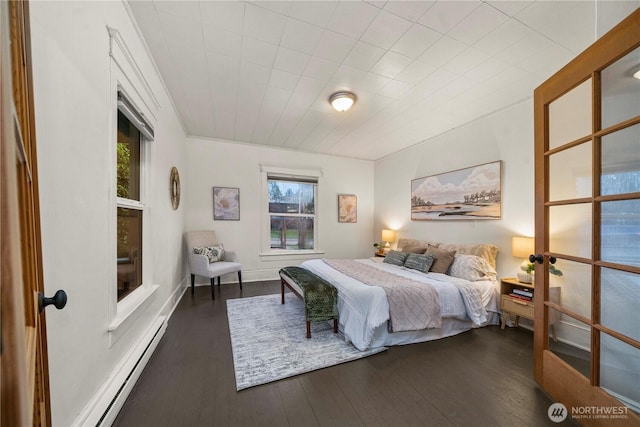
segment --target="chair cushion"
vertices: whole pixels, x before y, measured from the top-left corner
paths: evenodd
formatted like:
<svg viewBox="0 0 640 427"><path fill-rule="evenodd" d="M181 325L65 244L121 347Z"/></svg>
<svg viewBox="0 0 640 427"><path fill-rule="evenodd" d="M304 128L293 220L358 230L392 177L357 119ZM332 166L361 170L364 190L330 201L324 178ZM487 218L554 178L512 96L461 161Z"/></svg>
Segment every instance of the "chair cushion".
<svg viewBox="0 0 640 427"><path fill-rule="evenodd" d="M238 272L242 270L242 264L235 262L222 261L218 262L210 263L207 270L211 273L212 277L216 277L222 275L235 272Z"/></svg>

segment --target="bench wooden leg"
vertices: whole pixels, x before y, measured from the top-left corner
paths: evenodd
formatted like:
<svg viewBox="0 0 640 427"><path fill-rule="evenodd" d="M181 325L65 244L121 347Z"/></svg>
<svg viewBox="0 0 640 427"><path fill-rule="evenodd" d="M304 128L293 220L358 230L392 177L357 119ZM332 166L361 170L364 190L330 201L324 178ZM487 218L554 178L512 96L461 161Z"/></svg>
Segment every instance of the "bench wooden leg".
<svg viewBox="0 0 640 427"><path fill-rule="evenodd" d="M306 338L309 339L311 338L311 332L310 325L310 321L306 321Z"/></svg>
<svg viewBox="0 0 640 427"><path fill-rule="evenodd" d="M285 302L285 284L284 279L281 278L281 304L284 304Z"/></svg>
<svg viewBox="0 0 640 427"><path fill-rule="evenodd" d="M334 333L338 333L338 319L336 319L338 318L334 319L334 324L333 331Z"/></svg>
<svg viewBox="0 0 640 427"><path fill-rule="evenodd" d="M195 274L194 276L194 274L191 274L191 294L193 297L194 293Z"/></svg>

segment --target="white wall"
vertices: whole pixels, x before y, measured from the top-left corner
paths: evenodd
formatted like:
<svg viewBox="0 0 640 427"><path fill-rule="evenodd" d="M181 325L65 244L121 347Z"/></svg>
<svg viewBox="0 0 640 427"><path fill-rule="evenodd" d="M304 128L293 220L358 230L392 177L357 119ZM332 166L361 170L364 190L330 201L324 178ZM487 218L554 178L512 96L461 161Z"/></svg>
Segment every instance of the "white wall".
<svg viewBox="0 0 640 427"><path fill-rule="evenodd" d="M319 248L325 252L324 257L336 258L370 257L373 252L371 231L373 227L373 162L279 149L192 138L188 143L187 157L188 177L187 230L213 229L225 248L236 251L243 266L243 281L275 279L280 268L287 265L299 265L303 259L260 258L261 246L261 174L260 165L300 169L320 169L323 174L319 185L317 207L318 212ZM213 186L236 187L240 189L240 221L213 221ZM357 223L338 223L337 197L339 193L357 194L358 212ZM222 280L237 280L230 275Z"/></svg>
<svg viewBox="0 0 640 427"><path fill-rule="evenodd" d="M397 238L404 237L454 243L492 243L499 247L497 266L500 277L514 277L522 260L511 257L511 236L533 236L534 227L533 168L533 109L532 100L528 100L511 107L458 128L375 162L375 227L374 236L379 236L381 228L398 229ZM411 180L502 159L502 220L411 221L410 216Z"/></svg>
<svg viewBox="0 0 640 427"><path fill-rule="evenodd" d="M172 166L177 166L186 181L185 135L163 86L121 2L31 2L31 26L42 231L44 279L46 294L51 295L58 289L66 289L69 303L62 312L49 308L46 313L53 426L70 426L114 374L120 362L129 355L153 321L170 310L185 281L186 266L181 244L186 212L184 199L178 211L172 210L169 198L169 175ZM107 223L113 218L114 165L110 161L116 143L109 138L113 133L109 44L107 25L119 30L160 103L149 173L151 184L145 220L151 222L151 281L160 287L137 313L118 329L119 338L110 346L107 326L112 316L109 312L115 293L115 283L110 281L115 267L115 254L109 252L110 229L115 229Z"/></svg>

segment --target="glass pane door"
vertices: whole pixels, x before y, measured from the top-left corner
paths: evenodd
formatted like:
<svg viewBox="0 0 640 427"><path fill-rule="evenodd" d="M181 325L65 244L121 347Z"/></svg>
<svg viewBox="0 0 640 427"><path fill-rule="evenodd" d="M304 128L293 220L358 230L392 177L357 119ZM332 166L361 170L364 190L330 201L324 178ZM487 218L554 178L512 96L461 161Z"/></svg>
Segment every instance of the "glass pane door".
<svg viewBox="0 0 640 427"><path fill-rule="evenodd" d="M625 410L625 425L640 425L640 278L640 31L640 8L536 89L534 93L535 133L536 255L535 293L534 370L536 381L571 413L573 408L619 407ZM593 420L593 425L603 425Z"/></svg>
<svg viewBox="0 0 640 427"><path fill-rule="evenodd" d="M555 260L549 256L547 260L554 268L555 275L548 275L549 295L559 295L553 302L560 307L550 309L547 321L550 330L554 331L557 338L548 342L549 350L579 372L589 379L592 358L591 329L592 307L591 292L593 280L591 264L593 257L593 208L593 147L592 136L593 86L591 78L549 104L549 150L547 157L549 166L548 191L548 250Z"/></svg>

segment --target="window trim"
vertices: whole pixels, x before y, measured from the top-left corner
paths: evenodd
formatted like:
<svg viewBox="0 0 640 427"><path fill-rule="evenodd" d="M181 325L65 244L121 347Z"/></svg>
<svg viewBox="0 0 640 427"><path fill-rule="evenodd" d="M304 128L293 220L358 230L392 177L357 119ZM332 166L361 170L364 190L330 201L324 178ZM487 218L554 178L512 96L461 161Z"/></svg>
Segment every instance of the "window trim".
<svg viewBox="0 0 640 427"><path fill-rule="evenodd" d="M138 313L145 310L158 287L157 283L153 285L151 239L152 219L149 213L152 209L150 196L152 184L149 175L151 169L153 152L152 145L154 129L157 123L157 113L160 107L158 100L119 31L111 27L106 27L110 40L109 49L110 61L110 130L107 143L111 181L109 199L107 259L109 263L108 298L108 317L105 328L109 335L110 348L136 319ZM142 282L139 287L121 300L117 301L117 207L133 209L143 211L142 232ZM140 201L117 197L117 151L115 142L117 138L118 110L122 112L141 131L140 154ZM122 95L126 96L126 102L122 102ZM128 111L123 110L125 105Z"/></svg>
<svg viewBox="0 0 640 427"><path fill-rule="evenodd" d="M261 201L261 216L262 220L261 241L261 253L259 254L262 259L276 258L288 260L317 258L318 255L324 254L319 238L320 232L319 197L321 182L323 175L322 169L295 169L260 165L262 194ZM271 248L271 234L269 204L269 180L280 178L294 180L299 179L301 183L308 182L312 179L316 181L314 215L314 249L289 250L285 249L275 249Z"/></svg>

